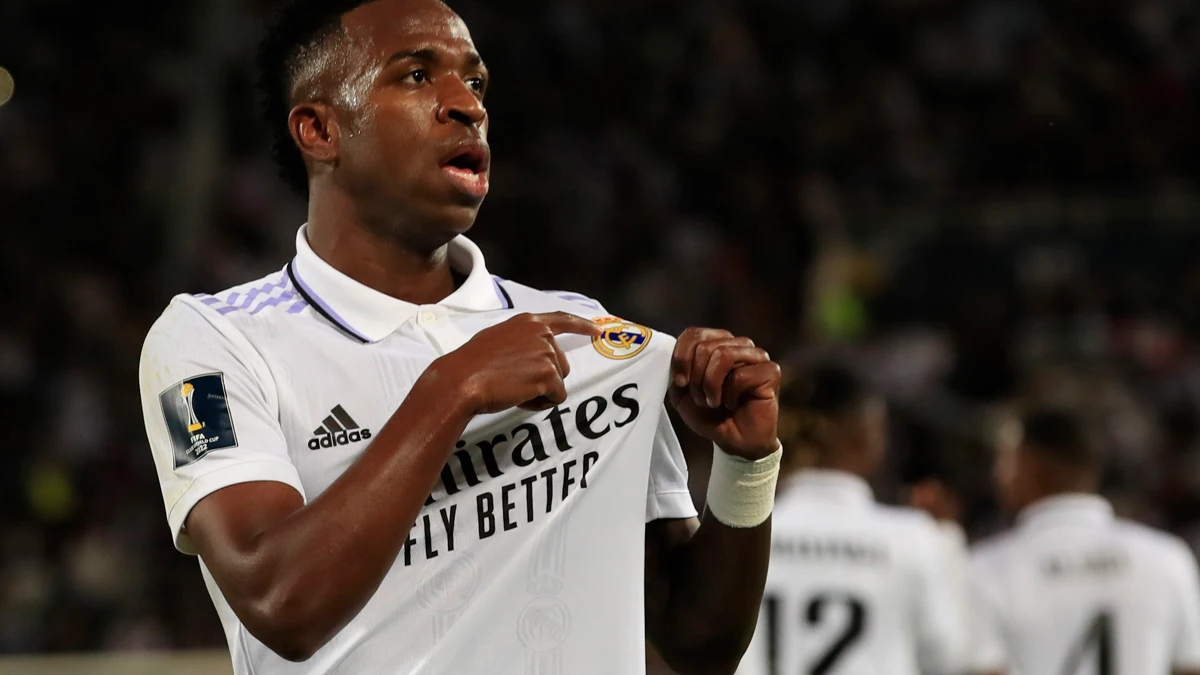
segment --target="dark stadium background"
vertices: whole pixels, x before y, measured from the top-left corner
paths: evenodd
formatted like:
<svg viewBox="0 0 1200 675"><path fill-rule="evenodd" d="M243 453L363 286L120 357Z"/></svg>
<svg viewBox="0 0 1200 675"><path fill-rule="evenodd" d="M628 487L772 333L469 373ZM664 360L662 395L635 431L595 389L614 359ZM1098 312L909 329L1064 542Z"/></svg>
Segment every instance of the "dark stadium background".
<svg viewBox="0 0 1200 675"><path fill-rule="evenodd" d="M673 333L690 324L711 324L748 335L788 362L835 352L862 367L893 402L892 465L877 487L881 499L902 500L909 482L933 474L951 482L963 497L963 522L973 539L1004 525L988 486L988 453L996 423L1023 401L1053 401L1075 406L1103 439L1110 467L1106 488L1122 513L1176 532L1200 547L1200 190L1200 5L1190 0L560 0L493 2L450 2L467 20L492 71L493 191L473 232L495 273L544 288L566 288L599 298L614 312ZM15 77L15 96L0 109L0 277L4 306L0 329L0 651L10 653L223 647L223 636L194 561L173 551L142 427L136 380L137 356L146 328L177 291L214 291L283 266L305 211L275 178L252 83L256 21L271 3L219 0L151 3L8 0L0 5L0 61ZM688 439L697 503L707 479L705 447Z"/></svg>

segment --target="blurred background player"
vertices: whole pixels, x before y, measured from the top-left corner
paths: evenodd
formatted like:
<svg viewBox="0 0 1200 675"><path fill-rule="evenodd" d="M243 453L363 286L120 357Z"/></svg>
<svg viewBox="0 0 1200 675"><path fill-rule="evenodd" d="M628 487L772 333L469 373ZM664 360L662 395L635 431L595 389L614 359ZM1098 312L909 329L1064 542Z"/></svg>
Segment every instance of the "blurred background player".
<svg viewBox="0 0 1200 675"><path fill-rule="evenodd" d="M939 537L940 553L944 563L942 582L953 595L959 618L970 617L969 553L967 533L962 525L969 508L963 496L964 478L960 460L948 454L936 441L908 448L907 456L897 463L893 454L891 464L901 464L895 469L899 475L900 491L898 502L927 513L935 520Z"/></svg>
<svg viewBox="0 0 1200 675"><path fill-rule="evenodd" d="M1194 557L1184 542L1173 536L1115 517L1110 503L1098 495L1102 463L1080 422L1069 413L1058 409L1039 409L1025 414L1014 442L999 443L996 472L999 494L1007 509L1018 514L1015 529L978 545L973 555L971 570L975 618L973 666L980 675L1195 675L1200 672L1200 589Z"/></svg>
<svg viewBox="0 0 1200 675"><path fill-rule="evenodd" d="M785 468L774 513L772 557L764 600L755 638L737 673L743 675L810 674L863 675L961 672L966 638L959 594L946 580L950 573L939 528L924 512L876 504L870 484L885 457L887 405L855 372L839 362L824 361L806 369L786 390L781 428L786 435Z"/></svg>

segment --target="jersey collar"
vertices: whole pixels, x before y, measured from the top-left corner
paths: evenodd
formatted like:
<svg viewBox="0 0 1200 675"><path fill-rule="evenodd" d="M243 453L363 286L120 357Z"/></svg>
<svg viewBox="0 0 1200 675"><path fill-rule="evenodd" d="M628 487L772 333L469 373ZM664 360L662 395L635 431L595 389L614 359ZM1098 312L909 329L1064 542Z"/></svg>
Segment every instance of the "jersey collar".
<svg viewBox="0 0 1200 675"><path fill-rule="evenodd" d="M799 471L786 482L788 491L808 497L813 497L826 501L834 501L847 504L860 505L868 505L874 503L873 491L866 481L856 475L844 471L825 469L807 469Z"/></svg>
<svg viewBox="0 0 1200 675"><path fill-rule="evenodd" d="M335 269L314 252L307 241L307 225L303 225L296 235L296 255L287 268L294 284L312 307L348 335L364 343L376 342L391 334L418 313L419 306L390 296L364 285ZM448 247L450 265L457 271L468 276L463 284L437 305L448 309L469 312L511 308L511 301L495 279L488 273L481 250L466 237L460 235L451 240Z"/></svg>
<svg viewBox="0 0 1200 675"><path fill-rule="evenodd" d="M1079 493L1058 495L1042 499L1027 507L1017 516L1018 525L1022 528L1037 528L1062 524L1073 525L1100 525L1110 522L1115 518L1111 504L1103 498L1096 495Z"/></svg>

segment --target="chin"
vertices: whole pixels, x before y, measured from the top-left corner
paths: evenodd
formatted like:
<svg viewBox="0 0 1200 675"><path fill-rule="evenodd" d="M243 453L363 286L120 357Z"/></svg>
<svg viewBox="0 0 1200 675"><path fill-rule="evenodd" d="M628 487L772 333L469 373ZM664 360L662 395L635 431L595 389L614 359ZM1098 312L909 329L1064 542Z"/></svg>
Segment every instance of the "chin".
<svg viewBox="0 0 1200 675"><path fill-rule="evenodd" d="M472 228L477 218L482 200L467 204L457 204L444 209L439 220L445 224L445 229L452 232L456 235L464 234Z"/></svg>
<svg viewBox="0 0 1200 675"><path fill-rule="evenodd" d="M470 205L456 204L443 204L423 209L417 222L421 224L417 232L410 232L410 236L415 235L410 241L415 240L419 246L432 250L440 247L459 235L466 234L474 224L479 210L477 204Z"/></svg>

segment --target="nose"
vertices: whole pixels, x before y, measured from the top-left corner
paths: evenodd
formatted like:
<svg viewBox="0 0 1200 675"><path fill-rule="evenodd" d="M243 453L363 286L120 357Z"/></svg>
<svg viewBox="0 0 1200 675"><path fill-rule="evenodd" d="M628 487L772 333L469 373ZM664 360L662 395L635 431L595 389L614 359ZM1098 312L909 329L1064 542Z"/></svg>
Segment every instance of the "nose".
<svg viewBox="0 0 1200 675"><path fill-rule="evenodd" d="M444 86L437 115L438 121L444 124L458 123L468 126L478 126L483 123L487 115L485 107L477 95L466 83L453 78L450 83Z"/></svg>

